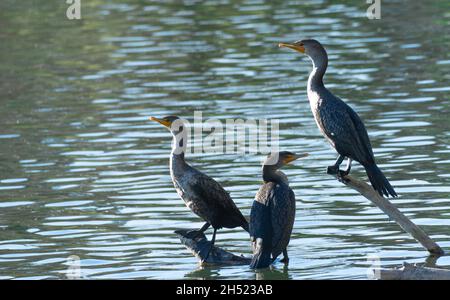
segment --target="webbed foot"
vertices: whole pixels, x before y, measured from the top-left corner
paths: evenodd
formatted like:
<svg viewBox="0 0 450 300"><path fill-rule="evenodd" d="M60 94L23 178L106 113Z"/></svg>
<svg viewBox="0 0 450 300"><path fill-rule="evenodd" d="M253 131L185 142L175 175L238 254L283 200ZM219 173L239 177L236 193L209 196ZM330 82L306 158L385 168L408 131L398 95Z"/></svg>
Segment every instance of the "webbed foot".
<svg viewBox="0 0 450 300"><path fill-rule="evenodd" d="M288 264L289 262L289 258L287 257L282 257L284 258L279 261L283 263L285 264Z"/></svg>
<svg viewBox="0 0 450 300"><path fill-rule="evenodd" d="M334 175L338 175L339 171L339 167L337 167L334 165L330 166L328 166L327 169L327 174Z"/></svg>
<svg viewBox="0 0 450 300"><path fill-rule="evenodd" d="M345 178L349 173L349 171L345 170L347 171L338 170L338 173L336 174L338 181L343 182L348 182L349 180Z"/></svg>
<svg viewBox="0 0 450 300"><path fill-rule="evenodd" d="M280 262L284 263L286 266L289 262L289 258L288 256L287 249L284 249L283 252L283 259L280 260Z"/></svg>
<svg viewBox="0 0 450 300"><path fill-rule="evenodd" d="M338 168L340 167L337 167L333 165L334 166L328 166L327 169L327 174L332 175L337 177L338 181L342 182L346 182L347 181L344 177L348 175L350 171L351 170L347 170L343 171Z"/></svg>

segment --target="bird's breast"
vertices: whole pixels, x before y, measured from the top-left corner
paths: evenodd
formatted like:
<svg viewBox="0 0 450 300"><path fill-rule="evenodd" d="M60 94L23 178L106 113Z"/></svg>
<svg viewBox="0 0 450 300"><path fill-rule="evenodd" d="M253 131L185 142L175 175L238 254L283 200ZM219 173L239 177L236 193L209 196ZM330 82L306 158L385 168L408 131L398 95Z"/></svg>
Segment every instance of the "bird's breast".
<svg viewBox="0 0 450 300"><path fill-rule="evenodd" d="M308 90L308 97L311 109L312 112L318 127L320 128L321 126L320 122L321 118L320 115L320 111L322 104L322 99L319 93L313 90L309 89Z"/></svg>
<svg viewBox="0 0 450 300"><path fill-rule="evenodd" d="M186 203L187 206L189 201L190 202L192 197L192 193L190 187L192 183L192 176L190 176L189 172L185 172L184 174L178 174L175 172L171 172L171 177L175 188L178 194Z"/></svg>
<svg viewBox="0 0 450 300"><path fill-rule="evenodd" d="M324 120L327 116L327 113L323 113L323 111L333 109L326 106L327 102L323 101L323 97L321 96L319 92L309 89L308 90L308 97L313 115L317 126L322 134L331 145L335 148L335 144L334 140L335 133L327 128L326 124L324 124Z"/></svg>

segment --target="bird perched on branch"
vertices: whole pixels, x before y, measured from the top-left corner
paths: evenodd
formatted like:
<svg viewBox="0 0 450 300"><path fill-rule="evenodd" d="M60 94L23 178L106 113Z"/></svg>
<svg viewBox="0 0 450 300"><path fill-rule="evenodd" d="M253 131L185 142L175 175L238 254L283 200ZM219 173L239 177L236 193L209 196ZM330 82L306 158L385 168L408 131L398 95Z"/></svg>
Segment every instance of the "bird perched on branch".
<svg viewBox="0 0 450 300"><path fill-rule="evenodd" d="M324 136L336 150L340 154L334 165L328 167L328 173L335 174L339 177L345 176L350 172L352 160L359 162L365 169L373 188L381 195L397 197L397 194L381 170L377 166L368 135L365 127L362 121L358 115L352 108L339 98L334 95L324 86L323 77L326 71L328 64L328 58L327 53L323 46L317 41L313 39L306 39L291 44L287 43L280 43L278 47L287 47L307 55L311 60L313 64L313 69L309 76L307 87L307 92L312 111L316 122L320 130ZM346 171L342 171L338 170L340 165L346 157L348 158Z"/></svg>
<svg viewBox="0 0 450 300"><path fill-rule="evenodd" d="M262 175L264 182L257 193L251 210L250 223L250 233L253 251L253 256L250 267L254 269L267 268L282 252L284 257L283 260L286 264L289 260L287 250L295 218L295 194L289 186L287 176L278 169L299 158L307 156L307 154L299 155L285 151L270 154L263 164Z"/></svg>
<svg viewBox="0 0 450 300"><path fill-rule="evenodd" d="M203 226L199 231L192 231L190 237L194 239L202 233L212 226L214 230L209 251L206 255L205 262L215 242L216 235L216 231L221 228L230 228L241 227L248 232L249 226L247 221L235 204L229 195L220 184L210 177L187 164L185 160L185 151L187 143L187 131L183 122L178 116L167 116L161 119L152 117L150 119L159 123L169 129L173 136L172 151L170 157L170 173L175 188L178 194L189 208L197 215L207 222Z"/></svg>

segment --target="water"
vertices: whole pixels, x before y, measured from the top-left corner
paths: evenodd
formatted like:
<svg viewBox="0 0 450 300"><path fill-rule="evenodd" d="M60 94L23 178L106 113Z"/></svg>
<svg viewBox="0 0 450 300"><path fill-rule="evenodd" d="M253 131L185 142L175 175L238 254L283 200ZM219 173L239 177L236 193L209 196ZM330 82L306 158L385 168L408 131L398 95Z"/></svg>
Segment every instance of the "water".
<svg viewBox="0 0 450 300"><path fill-rule="evenodd" d="M277 42L313 37L327 45L331 63L325 81L334 93L349 101L365 121L380 165L400 195L395 204L444 248L449 250L450 202L450 125L448 121L450 88L449 24L450 18L448 1L382 3L382 20L367 20L365 1L343 1L341 5L318 1L138 1L82 2L82 21L66 20L64 0L58 5L42 0L19 2L7 0L0 3L0 121L0 278L66 278L69 255L80 256L82 278L90 279L121 278L179 279L184 278L281 279L366 278L367 255L379 255L383 267L399 266L403 261L450 267L448 256L430 261L425 250L365 199L325 174L325 168L335 160L336 154L321 136L311 115L305 88L310 65L308 60L287 49L277 49ZM179 228L199 228L203 223L186 208L173 189L167 169L171 138L165 129L147 121L147 117L175 114L191 119L195 108L208 118L277 118L281 120L280 144L282 149L310 153L309 157L286 169L297 198L297 217L289 249L291 261L288 269L277 263L275 270L255 273L244 267L199 268L195 258L179 242L173 232ZM254 195L260 183L260 155L197 155L188 156L188 161L215 178L224 185L244 214L248 216ZM220 231L217 244L235 253L250 254L248 236L237 229ZM356 164L352 172L360 178L366 174Z"/></svg>

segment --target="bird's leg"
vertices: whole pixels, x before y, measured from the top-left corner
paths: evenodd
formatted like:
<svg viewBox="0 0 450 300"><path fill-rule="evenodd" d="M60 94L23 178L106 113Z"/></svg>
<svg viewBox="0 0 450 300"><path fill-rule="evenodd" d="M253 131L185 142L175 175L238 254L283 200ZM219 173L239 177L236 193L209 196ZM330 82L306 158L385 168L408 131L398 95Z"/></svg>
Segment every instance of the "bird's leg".
<svg viewBox="0 0 450 300"><path fill-rule="evenodd" d="M347 161L347 166L345 170L344 171L338 170L337 177L338 180L342 182L346 182L349 180L345 178L344 177L348 175L351 169L351 165L352 161L349 157Z"/></svg>
<svg viewBox="0 0 450 300"><path fill-rule="evenodd" d="M351 169L351 167L352 159L348 158L347 163L347 165L345 171L341 171L341 175L344 176L348 175Z"/></svg>
<svg viewBox="0 0 450 300"><path fill-rule="evenodd" d="M338 175L339 173L339 167L340 165L343 161L345 157L341 155L337 158L337 159L334 165L330 166L327 167L327 173L331 175Z"/></svg>
<svg viewBox="0 0 450 300"><path fill-rule="evenodd" d="M284 249L283 252L283 259L279 260L285 264L288 264L289 260L288 253L287 254L287 249Z"/></svg>
<svg viewBox="0 0 450 300"><path fill-rule="evenodd" d="M190 238L194 240L200 236L202 234L209 228L211 224L207 222L198 230L194 230L187 232L186 237Z"/></svg>
<svg viewBox="0 0 450 300"><path fill-rule="evenodd" d="M206 256L204 260L206 262L214 246L216 236L216 232L217 230L218 229L214 228L213 236L211 242L210 247L207 254L206 255Z"/></svg>
<svg viewBox="0 0 450 300"><path fill-rule="evenodd" d="M206 222L199 231L203 233L205 231L209 228L211 224L207 222Z"/></svg>

